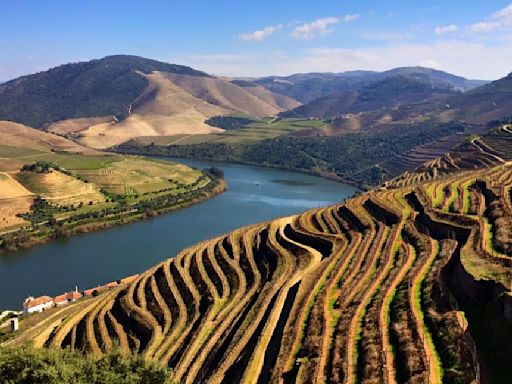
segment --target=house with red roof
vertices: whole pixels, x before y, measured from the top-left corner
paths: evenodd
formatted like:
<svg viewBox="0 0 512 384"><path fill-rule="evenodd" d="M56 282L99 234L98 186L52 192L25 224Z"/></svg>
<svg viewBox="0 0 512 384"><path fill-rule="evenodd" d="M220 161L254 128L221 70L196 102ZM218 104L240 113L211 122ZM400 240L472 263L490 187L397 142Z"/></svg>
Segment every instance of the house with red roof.
<svg viewBox="0 0 512 384"><path fill-rule="evenodd" d="M26 315L31 313L40 312L52 307L55 305L52 297L46 296L42 296L35 298L30 296L25 299L23 306L23 313Z"/></svg>
<svg viewBox="0 0 512 384"><path fill-rule="evenodd" d="M54 302L56 306L61 306L70 303L74 302L79 299L83 297L81 293L76 290L74 291L70 291L55 297Z"/></svg>

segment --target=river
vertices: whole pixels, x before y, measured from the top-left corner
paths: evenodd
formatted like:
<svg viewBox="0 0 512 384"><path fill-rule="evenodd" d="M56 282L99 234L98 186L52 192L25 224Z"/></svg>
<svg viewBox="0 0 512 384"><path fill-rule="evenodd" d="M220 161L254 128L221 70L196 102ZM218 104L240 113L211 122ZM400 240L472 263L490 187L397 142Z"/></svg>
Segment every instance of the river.
<svg viewBox="0 0 512 384"><path fill-rule="evenodd" d="M71 290L77 286L82 290L140 272L165 259L174 256L181 250L197 242L225 233L242 226L296 213L312 208L337 203L357 191L354 187L318 177L275 169L227 163L219 163L182 159L172 159L201 169L213 165L223 169L228 187L226 192L207 201L178 211L151 219L35 246L29 249L0 255L0 309L20 309L23 299L29 295L37 296L46 294L52 296Z"/></svg>

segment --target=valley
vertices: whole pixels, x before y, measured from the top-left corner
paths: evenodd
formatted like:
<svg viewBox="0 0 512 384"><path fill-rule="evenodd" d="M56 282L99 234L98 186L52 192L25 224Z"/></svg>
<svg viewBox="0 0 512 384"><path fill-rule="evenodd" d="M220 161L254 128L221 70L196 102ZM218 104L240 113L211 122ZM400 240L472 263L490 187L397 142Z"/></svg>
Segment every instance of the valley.
<svg viewBox="0 0 512 384"><path fill-rule="evenodd" d="M19 309L26 295L55 295L78 286L81 290L135 274L200 241L223 234L245 225L297 213L307 209L335 203L354 194L356 190L350 186L312 176L278 170L234 164L203 162L172 158L167 161L180 162L194 169L202 169L214 166L223 170L225 182L229 186L225 192L198 204L164 215L156 216L123 225L53 241L13 252L4 252L0 257L0 308ZM21 280L17 277L21 275L26 277Z"/></svg>
<svg viewBox="0 0 512 384"><path fill-rule="evenodd" d="M489 162L423 181L415 179L414 173L338 204L312 209L299 214L247 226L186 248L175 257L154 265L133 282L51 314L53 320L46 325L22 327L20 333L3 342L7 346L22 345L30 339L38 346L78 349L100 356L118 343L123 353L138 352L148 359L162 361L173 370L172 378L185 382L356 382L471 382L477 379L497 381L510 376L507 349L495 347L504 341L491 335L498 333L509 338L507 320L509 300L510 254L509 237L501 235L509 227L511 164L494 154ZM493 133L495 147L488 141L488 155L511 144L512 136L502 129ZM461 164L469 149L450 154L454 164ZM443 161L431 165L440 173Z"/></svg>
<svg viewBox="0 0 512 384"><path fill-rule="evenodd" d="M508 345L511 340L512 176L512 74L493 81L475 80L416 65L380 71L349 71L337 73L300 73L287 76L239 77L218 76L186 66L126 55L115 55L68 64L0 83L0 307L18 309L26 296L38 296L24 302L23 313L0 324L0 382L6 366L16 366L17 356L28 365L44 359L64 359L75 367L81 353L86 367L94 357L111 369L117 361L133 370L134 383L148 383L137 374L154 370L156 383L418 383L508 383L512 375Z"/></svg>

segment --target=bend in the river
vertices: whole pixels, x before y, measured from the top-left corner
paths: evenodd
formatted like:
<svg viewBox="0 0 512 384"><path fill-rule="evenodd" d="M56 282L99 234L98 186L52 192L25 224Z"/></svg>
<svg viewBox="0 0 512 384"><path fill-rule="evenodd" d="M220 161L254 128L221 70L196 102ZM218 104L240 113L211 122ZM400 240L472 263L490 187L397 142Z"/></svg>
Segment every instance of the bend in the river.
<svg viewBox="0 0 512 384"><path fill-rule="evenodd" d="M357 190L353 187L318 177L298 173L260 167L226 163L213 164L223 169L228 186L226 192L203 203L152 219L56 241L8 254L0 255L0 309L18 309L26 295L55 295L78 287L82 290L140 272L165 259L174 256L181 250L197 242L225 233L242 226L300 212L310 208L336 203L351 195ZM179 159L179 161L198 168L210 167L214 162Z"/></svg>

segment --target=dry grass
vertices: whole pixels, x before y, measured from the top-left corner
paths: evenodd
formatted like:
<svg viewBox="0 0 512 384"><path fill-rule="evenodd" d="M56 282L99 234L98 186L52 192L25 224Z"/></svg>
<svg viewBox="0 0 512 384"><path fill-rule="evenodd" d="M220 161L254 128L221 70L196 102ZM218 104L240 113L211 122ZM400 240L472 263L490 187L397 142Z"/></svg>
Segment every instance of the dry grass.
<svg viewBox="0 0 512 384"><path fill-rule="evenodd" d="M149 81L149 85L143 94L135 101L128 117L120 122L113 121L113 116L71 119L53 123L48 131L60 134L72 134L82 144L90 148L104 149L124 142L130 139L143 136L169 136L183 134L205 134L223 131L205 124L205 120L212 116L236 114L246 114L254 116L272 116L284 110L296 107L300 104L291 98L273 93L260 86L248 87L240 87L227 80L215 78L182 75L154 72L150 74L138 73Z"/></svg>
<svg viewBox="0 0 512 384"><path fill-rule="evenodd" d="M92 126L97 124L106 123L113 120L113 116L106 116L102 117L82 118L69 119L60 121L53 123L48 127L48 131L59 135L76 134Z"/></svg>
<svg viewBox="0 0 512 384"><path fill-rule="evenodd" d="M0 173L0 200L16 198L21 197L25 197L34 194L28 190L11 176L10 174Z"/></svg>
<svg viewBox="0 0 512 384"><path fill-rule="evenodd" d="M29 211L31 206L33 202L33 196L28 196L24 197L15 198L7 199L0 199L0 231L7 230L16 227L25 223L25 221L17 216L19 214L25 213Z"/></svg>
<svg viewBox="0 0 512 384"><path fill-rule="evenodd" d="M222 79L172 74L165 75L175 84L197 97L202 97L206 94L207 100L211 103L236 113L240 113L255 116L272 116L284 110L296 107L300 104L294 100L276 95L271 92L260 87L240 87L228 81Z"/></svg>
<svg viewBox="0 0 512 384"><path fill-rule="evenodd" d="M206 125L204 121L210 117L220 115L230 114L231 111L211 104L194 96L177 86L162 73L156 72L148 75L141 74L149 80L148 92L156 92L155 97L139 106L134 108L131 115L119 123L111 122L106 122L94 125L81 132L79 140L84 145L95 148L106 148L126 141L132 138L142 136L169 136L179 134L194 134L218 132L223 130Z"/></svg>
<svg viewBox="0 0 512 384"><path fill-rule="evenodd" d="M7 146L37 149L44 151L54 150L77 153L94 153L94 151L84 147L72 141L54 134L31 128L17 123L5 121L0 121L0 135L2 145Z"/></svg>
<svg viewBox="0 0 512 384"><path fill-rule="evenodd" d="M32 193L8 174L0 173L0 230L4 230L23 224L24 220L15 215L28 212L33 201Z"/></svg>
<svg viewBox="0 0 512 384"><path fill-rule="evenodd" d="M25 187L33 193L41 196L50 202L59 205L73 205L81 203L86 204L92 201L93 203L104 202L105 200L104 196L98 191L94 185L79 180L71 176L66 175L60 172L54 170L48 174L43 173L23 172L16 174L17 180Z"/></svg>

